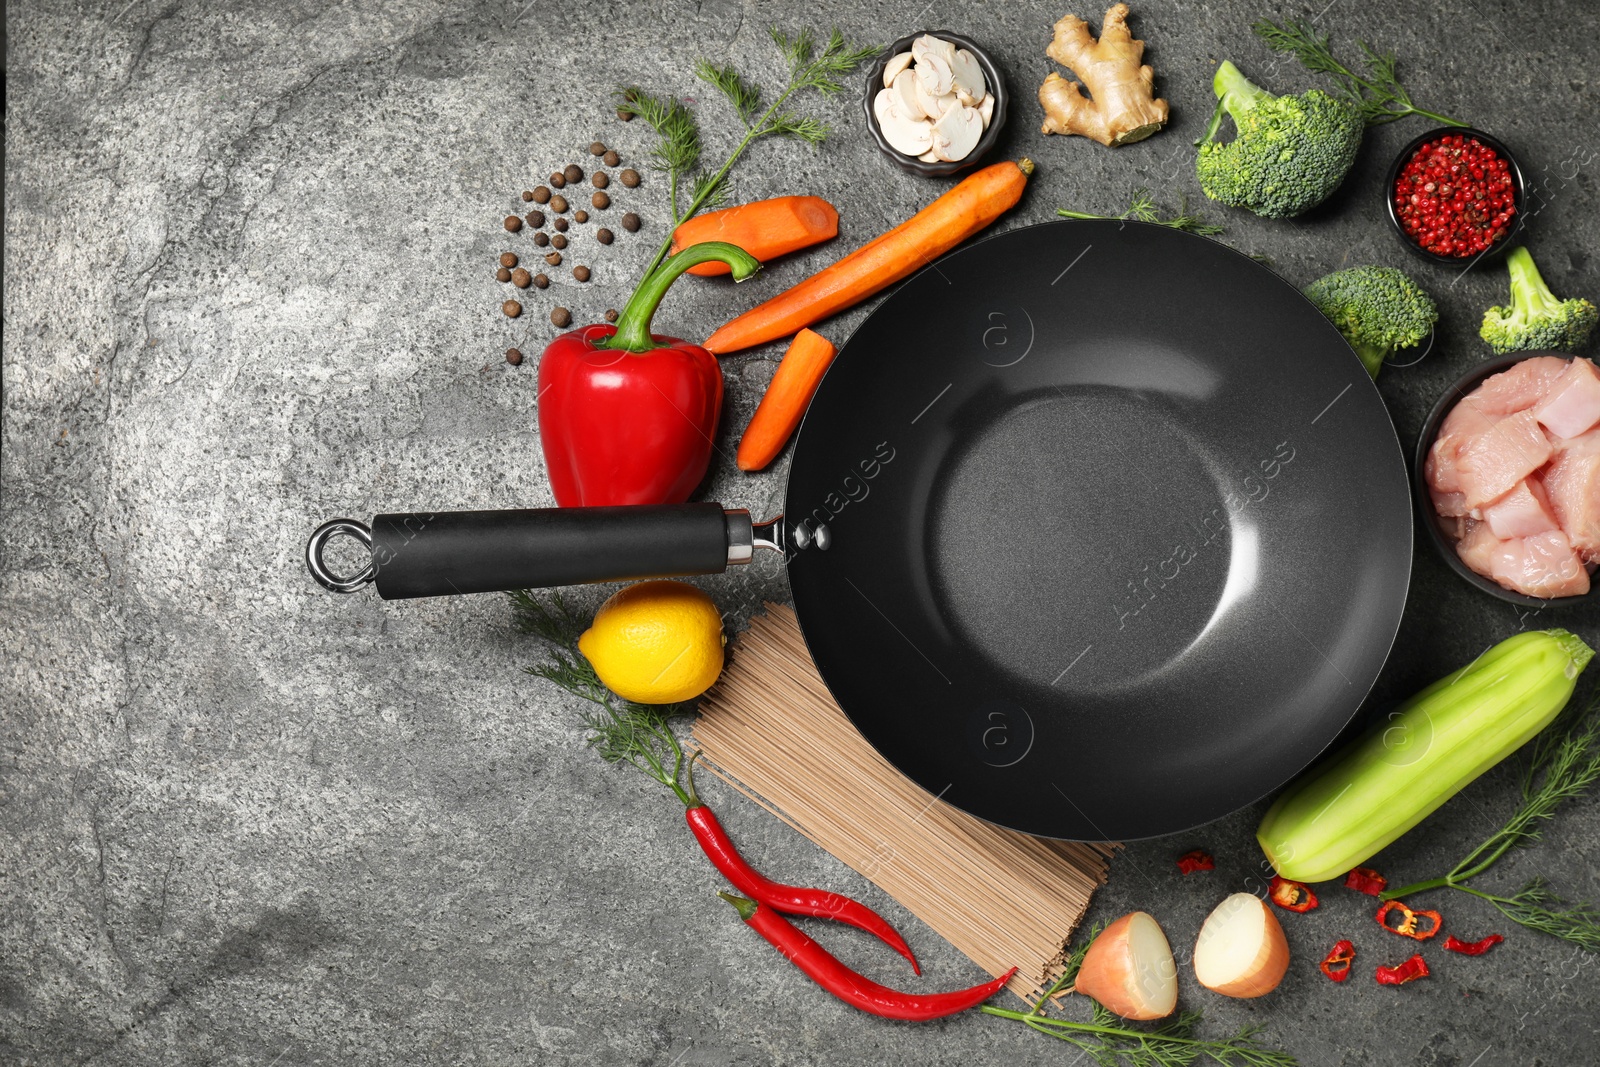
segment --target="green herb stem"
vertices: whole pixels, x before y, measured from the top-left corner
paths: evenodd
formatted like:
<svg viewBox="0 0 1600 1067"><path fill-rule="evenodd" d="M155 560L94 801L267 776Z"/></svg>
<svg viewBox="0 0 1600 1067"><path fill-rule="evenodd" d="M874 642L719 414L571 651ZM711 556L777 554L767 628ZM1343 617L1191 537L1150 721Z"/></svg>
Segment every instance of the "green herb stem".
<svg viewBox="0 0 1600 1067"><path fill-rule="evenodd" d="M1544 827L1564 802L1585 794L1600 778L1600 692L1582 711L1549 728L1529 746L1530 755L1521 778L1521 804L1504 824L1469 852L1448 874L1383 892L1382 899L1391 900L1443 888L1454 889L1488 901L1509 918L1522 925L1572 942L1589 951L1600 951L1600 911L1586 902L1565 902L1536 877L1510 898L1486 892L1466 884L1487 872L1509 852L1540 840Z"/></svg>

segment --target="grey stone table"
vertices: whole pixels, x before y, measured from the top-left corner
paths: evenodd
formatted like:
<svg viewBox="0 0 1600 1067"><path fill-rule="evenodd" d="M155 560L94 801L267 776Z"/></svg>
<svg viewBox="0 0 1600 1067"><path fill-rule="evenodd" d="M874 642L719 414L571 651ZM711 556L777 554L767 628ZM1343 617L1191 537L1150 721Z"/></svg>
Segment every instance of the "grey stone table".
<svg viewBox="0 0 1600 1067"><path fill-rule="evenodd" d="M165 0L31 2L8 6L5 275L0 867L0 1063L55 1064L1074 1063L1074 1050L1001 1020L972 1015L925 1027L886 1024L834 1003L736 924L660 789L586 752L573 704L518 670L534 655L498 597L389 604L315 589L300 563L306 533L335 513L550 504L534 433L534 366L507 366L505 347L540 350L557 302L589 322L622 300L666 216L660 182L614 192L646 228L591 256L596 278L582 287L563 274L514 322L501 315L494 256L532 244L499 226L523 189L600 138L640 166L650 141L643 123L617 123L607 94L625 80L691 97L714 157L733 137L727 106L689 73L700 54L772 82L767 26L838 23L854 38L884 41L916 27L951 27L983 40L1008 68L1018 103L1001 153L1040 161L1029 195L1000 228L1044 221L1058 205L1114 212L1137 185L1197 201L1189 144L1207 119L1209 71L1224 57L1258 73L1272 62L1246 28L1260 14L1313 14L1345 44L1362 35L1397 50L1419 99L1499 133L1520 151L1543 191L1533 240L1558 289L1597 296L1600 19L1593 4L1458 0L1414 5L1143 2L1135 16L1175 115L1168 132L1123 150L1040 135L1032 89L1051 67L1042 50L1065 4L876 2L808 9L768 2L205 3ZM1397 950L1343 890L1288 928L1303 964L1265 1001L1231 1003L1184 986L1210 1033L1258 1022L1307 1064L1572 1065L1600 1060L1596 959L1520 929L1483 960L1446 959L1432 979L1393 992L1364 979L1334 988L1303 962L1354 929L1367 967ZM1415 367L1386 370L1380 386L1408 443L1441 386L1485 354L1474 323L1505 291L1497 270L1458 277L1410 262L1377 217L1383 166L1421 121L1376 129L1335 201L1292 224L1225 212L1229 240L1301 284L1337 266L1377 261L1417 268L1444 309L1434 352ZM845 249L925 204L941 185L893 170L865 137L853 98L802 106L836 123L824 148L764 142L737 174L739 197L814 192L840 205ZM1150 908L1182 943L1224 889L1259 886L1254 808L1179 839L1134 843L1116 859L1093 916ZM1369 715L1534 620L1469 590L1420 545L1407 619ZM866 882L746 802L711 787L742 843L771 870L861 895L907 929L936 989L976 980L976 969ZM1378 861L1395 876L1434 874L1508 810L1515 787L1506 771L1493 773ZM1509 886L1540 872L1574 895L1600 899L1600 800L1586 798L1496 878ZM750 414L779 353L771 347L727 360L726 449ZM667 333L703 337L728 310L721 285L681 284L658 322ZM737 623L787 592L780 569L765 564L707 586ZM719 460L708 493L765 514L780 502L785 462L754 478ZM1463 933L1508 926L1479 900L1442 900ZM1171 857L1199 845L1217 854L1217 872L1180 880ZM829 938L850 961L880 970L883 953L842 931ZM814 268L804 259L770 268L773 291ZM1279 89L1312 84L1288 64L1271 72ZM1594 638L1594 609L1561 617ZM841 339L871 305L829 325Z"/></svg>

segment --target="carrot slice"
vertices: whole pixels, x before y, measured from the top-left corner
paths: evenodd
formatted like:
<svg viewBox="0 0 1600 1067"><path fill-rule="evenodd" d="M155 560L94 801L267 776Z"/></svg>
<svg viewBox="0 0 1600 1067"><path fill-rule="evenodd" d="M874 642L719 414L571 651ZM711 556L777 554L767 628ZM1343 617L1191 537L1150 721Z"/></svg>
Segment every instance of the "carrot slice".
<svg viewBox="0 0 1600 1067"><path fill-rule="evenodd" d="M772 462L797 427L825 372L835 357L836 349L827 339L809 329L801 329L793 339L740 441L737 453L737 464L742 471L762 470Z"/></svg>
<svg viewBox="0 0 1600 1067"><path fill-rule="evenodd" d="M693 216L678 226L674 234L672 251L707 241L729 242L743 249L763 263L837 236L838 212L830 203L816 196L783 196ZM707 262L689 268L688 273L703 276L724 275L730 272L728 265L720 262Z"/></svg>
<svg viewBox="0 0 1600 1067"><path fill-rule="evenodd" d="M720 327L703 345L717 355L736 351L781 338L852 306L923 267L976 232L988 226L1018 202L1034 166L1027 160L998 163L974 172L906 222L802 282Z"/></svg>

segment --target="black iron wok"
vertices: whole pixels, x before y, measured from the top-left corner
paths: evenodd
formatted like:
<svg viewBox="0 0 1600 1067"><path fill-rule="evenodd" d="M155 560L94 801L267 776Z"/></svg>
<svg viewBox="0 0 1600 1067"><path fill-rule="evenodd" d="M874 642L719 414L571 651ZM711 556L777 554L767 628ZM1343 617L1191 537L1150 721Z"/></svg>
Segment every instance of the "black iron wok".
<svg viewBox="0 0 1600 1067"><path fill-rule="evenodd" d="M1055 838L1116 840L1176 832L1222 816L1269 793L1312 761L1352 718L1384 664L1404 608L1413 550L1409 485L1399 442L1375 387L1342 337L1293 287L1250 258L1209 240L1145 224L1071 221L1014 230L954 252L900 287L851 336L812 403L795 445L783 518L762 524L721 505L378 515L370 527L338 519L313 535L307 561L327 587L348 592L371 580L386 599L714 572L751 561L758 546L784 553L797 614L819 672L850 719L889 761L939 799L1004 826ZM373 565L350 580L328 573L321 549L337 532L370 541Z"/></svg>

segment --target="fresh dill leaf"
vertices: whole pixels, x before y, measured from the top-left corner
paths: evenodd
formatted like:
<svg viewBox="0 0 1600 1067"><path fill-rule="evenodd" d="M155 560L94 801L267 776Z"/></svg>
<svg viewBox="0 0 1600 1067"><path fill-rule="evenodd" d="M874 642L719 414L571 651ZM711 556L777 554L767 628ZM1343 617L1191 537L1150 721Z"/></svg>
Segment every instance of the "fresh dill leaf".
<svg viewBox="0 0 1600 1067"><path fill-rule="evenodd" d="M618 90L618 110L642 119L658 134L658 141L650 154L653 168L667 173L669 180L669 194L675 224L686 216L680 213L678 191L680 182L698 167L702 150L699 130L693 115L681 101L671 97L658 97L633 85Z"/></svg>
<svg viewBox="0 0 1600 1067"><path fill-rule="evenodd" d="M645 705L623 699L610 692L576 644L586 625L556 592L541 598L524 589L510 593L516 627L546 642L546 661L524 669L531 675L540 677L597 707L582 716L589 733L587 744L609 763L628 763L672 790L687 806L697 802L692 775L682 748L671 727L671 719L688 711L689 705Z"/></svg>
<svg viewBox="0 0 1600 1067"><path fill-rule="evenodd" d="M813 145L821 145L831 128L827 123L813 117L797 115L791 112L785 112L772 117L761 131L762 135L785 136L801 140Z"/></svg>
<svg viewBox="0 0 1600 1067"><path fill-rule="evenodd" d="M742 123L749 129L753 117L760 105L761 91L759 86L746 82L731 64L718 66L703 58L696 63L696 76L718 88L734 107Z"/></svg>
<svg viewBox="0 0 1600 1067"><path fill-rule="evenodd" d="M692 202L698 204L701 209L716 208L725 202L727 198L726 175L720 174L701 174L696 176L692 192Z"/></svg>
<svg viewBox="0 0 1600 1067"><path fill-rule="evenodd" d="M1140 188L1132 194L1130 205L1122 214L1108 216L1061 209L1057 211L1058 216L1077 219L1135 220L1164 226L1186 232L1207 236L1223 234L1225 227L1208 222L1201 215L1188 213L1186 200L1180 201L1179 213L1167 218L1163 218L1163 212L1148 190Z"/></svg>
<svg viewBox="0 0 1600 1067"><path fill-rule="evenodd" d="M1530 754L1521 777L1521 803L1504 824L1464 857L1447 875L1384 892L1384 899L1398 898L1438 888L1453 888L1487 900L1509 918L1522 925L1571 942L1588 951L1600 952L1600 910L1588 902L1567 902L1548 887L1544 879L1538 877L1509 898L1484 891L1469 885L1510 851L1537 842L1562 804L1587 793L1600 779L1600 690L1578 715L1565 715L1530 746Z"/></svg>
<svg viewBox="0 0 1600 1067"><path fill-rule="evenodd" d="M1398 77L1394 53L1381 53L1362 42L1357 42L1363 56L1364 73L1358 73L1338 59L1333 52L1327 35L1319 35L1306 24L1295 20L1286 20L1281 26L1263 18L1252 26L1253 31L1273 51L1294 56L1309 71L1326 75L1334 80L1339 94L1359 109L1367 126L1378 125L1416 114L1428 117L1447 125L1461 126L1465 123L1415 106Z"/></svg>

